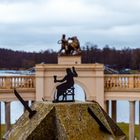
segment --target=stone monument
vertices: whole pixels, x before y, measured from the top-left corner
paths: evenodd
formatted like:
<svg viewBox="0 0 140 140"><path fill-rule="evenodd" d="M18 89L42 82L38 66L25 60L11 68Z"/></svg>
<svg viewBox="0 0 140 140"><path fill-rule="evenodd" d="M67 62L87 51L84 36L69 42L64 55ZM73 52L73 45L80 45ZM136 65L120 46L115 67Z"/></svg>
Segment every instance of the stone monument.
<svg viewBox="0 0 140 140"><path fill-rule="evenodd" d="M29 113L26 111L16 123L10 131L4 136L3 140L111 140L125 140L126 138L125 134L122 131L116 124L99 105L97 102L74 103L59 103L41 102L37 102L33 105L32 109L37 111L37 112L30 120L28 116Z"/></svg>
<svg viewBox="0 0 140 140"><path fill-rule="evenodd" d="M36 101L33 105L32 108L28 108L24 102L21 98L19 98L28 109L19 119L14 125L12 129L8 132L4 136L3 140L125 140L126 138L125 134L122 131L116 124L107 114L104 110L105 106L104 105L104 91L103 87L104 83L103 66L102 64L81 64L81 55L79 55L79 50L77 50L78 56L74 51L66 52L62 55L60 50L58 57L58 64L42 64L36 65L36 93L35 97ZM65 69L73 67L79 75L76 77L75 82L81 86L84 90L86 95L86 102L73 102L53 103L54 98L54 94L58 85L54 82L54 75L58 75L60 79L65 75ZM66 43L66 44L61 45L65 48L67 45L67 42L65 42L65 36L63 36L61 41ZM32 111L34 111L33 115L29 118L30 112L32 115ZM42 98L46 100L47 101L42 101Z"/></svg>

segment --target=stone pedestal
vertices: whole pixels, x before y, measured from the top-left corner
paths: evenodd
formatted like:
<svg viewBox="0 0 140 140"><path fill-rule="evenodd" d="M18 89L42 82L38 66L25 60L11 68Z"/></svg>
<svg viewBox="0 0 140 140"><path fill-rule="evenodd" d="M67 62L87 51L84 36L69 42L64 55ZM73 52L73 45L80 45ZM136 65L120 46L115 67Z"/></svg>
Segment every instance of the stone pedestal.
<svg viewBox="0 0 140 140"><path fill-rule="evenodd" d="M33 110L35 110L38 112L33 116L32 120L28 118L28 112L25 112L22 116L13 127L13 129L8 133L4 136L4 140L47 140L45 139L52 140L104 140L108 140L112 139L119 140L125 140L126 138L125 134L122 131L111 119L104 111L99 105L99 104L95 102L91 103L57 103L39 102L35 102Z"/></svg>
<svg viewBox="0 0 140 140"><path fill-rule="evenodd" d="M76 55L74 56L58 56L58 64L81 64L81 55Z"/></svg>

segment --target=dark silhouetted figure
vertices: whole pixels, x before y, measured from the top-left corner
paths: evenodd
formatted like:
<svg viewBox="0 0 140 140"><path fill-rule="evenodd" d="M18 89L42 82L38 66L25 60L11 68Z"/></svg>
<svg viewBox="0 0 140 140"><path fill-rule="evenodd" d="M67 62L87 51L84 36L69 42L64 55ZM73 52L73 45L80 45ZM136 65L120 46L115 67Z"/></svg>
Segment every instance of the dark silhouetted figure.
<svg viewBox="0 0 140 140"><path fill-rule="evenodd" d="M72 55L81 54L80 43L77 37L76 36L70 37L67 39L66 40L66 36L67 35L63 34L61 40L58 41L58 44L61 44L61 48L58 53L60 56L61 54L64 55L62 54L67 55ZM64 53L61 52L64 50Z"/></svg>
<svg viewBox="0 0 140 140"><path fill-rule="evenodd" d="M68 89L74 86L74 77L77 77L78 75L76 72L74 67L72 67L72 70L69 68L66 69L67 75L61 80L57 80L57 76L54 76L54 82L65 82L61 84L56 87L57 91L57 97L55 101L59 101L59 98L62 94L63 96L67 89Z"/></svg>
<svg viewBox="0 0 140 140"><path fill-rule="evenodd" d="M66 36L67 35L63 34L61 40L58 41L58 44L61 44L61 48L59 52L57 53L61 54L61 53L64 49L66 54L67 54L68 46L68 42L66 38Z"/></svg>

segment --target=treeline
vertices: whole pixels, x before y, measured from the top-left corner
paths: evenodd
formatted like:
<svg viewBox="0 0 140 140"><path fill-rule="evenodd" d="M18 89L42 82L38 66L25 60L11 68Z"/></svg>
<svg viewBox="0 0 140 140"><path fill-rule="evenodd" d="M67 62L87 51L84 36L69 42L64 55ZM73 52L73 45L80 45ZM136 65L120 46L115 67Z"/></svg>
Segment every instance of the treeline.
<svg viewBox="0 0 140 140"><path fill-rule="evenodd" d="M133 49L128 48L124 48L120 50L118 50L114 48L112 48L107 45L102 49L98 48L98 46L96 45L88 44L84 47L83 48L83 62L86 63L102 63L111 68L113 68L117 70L119 70L127 68L135 70L139 70L140 68L140 50L139 48Z"/></svg>
<svg viewBox="0 0 140 140"><path fill-rule="evenodd" d="M57 53L51 50L47 50L42 52L29 52L19 51L15 51L7 49L0 49L0 69L6 68L7 69L18 69L22 68L25 69L30 68L34 66L36 65L34 64L45 63L56 63L57 61Z"/></svg>
<svg viewBox="0 0 140 140"><path fill-rule="evenodd" d="M135 49L125 48L121 50L118 50L114 48L112 48L107 45L102 49L95 45L88 43L83 47L82 48L82 62L85 63L102 63L110 67L118 70L126 68L135 69L140 69L140 50L139 48ZM56 52L52 50L48 50L40 52L33 52L15 51L7 49L0 49L0 69L6 68L7 69L18 69L22 68L26 69L35 66L35 64L44 63L57 63L57 52Z"/></svg>

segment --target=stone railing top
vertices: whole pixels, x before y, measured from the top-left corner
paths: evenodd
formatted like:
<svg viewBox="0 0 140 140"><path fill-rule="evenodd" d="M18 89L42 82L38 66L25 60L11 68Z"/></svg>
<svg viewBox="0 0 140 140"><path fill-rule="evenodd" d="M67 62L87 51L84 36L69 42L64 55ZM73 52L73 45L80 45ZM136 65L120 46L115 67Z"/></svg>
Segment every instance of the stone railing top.
<svg viewBox="0 0 140 140"><path fill-rule="evenodd" d="M6 89L21 88L35 88L35 76L0 76L0 89Z"/></svg>

